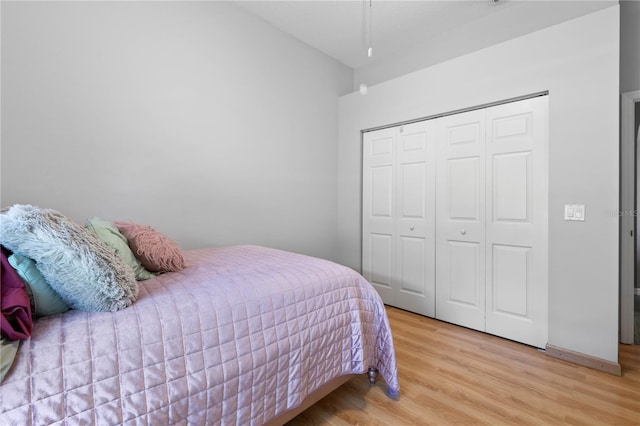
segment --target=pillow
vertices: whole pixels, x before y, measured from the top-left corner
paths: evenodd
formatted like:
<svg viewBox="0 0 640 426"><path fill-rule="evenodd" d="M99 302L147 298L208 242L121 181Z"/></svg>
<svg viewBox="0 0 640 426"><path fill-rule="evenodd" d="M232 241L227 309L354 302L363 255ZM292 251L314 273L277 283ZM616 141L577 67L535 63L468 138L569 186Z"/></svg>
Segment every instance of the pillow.
<svg viewBox="0 0 640 426"><path fill-rule="evenodd" d="M29 296L24 283L16 272L11 266L8 261L9 252L3 247L1 250L0 267L0 336L13 340L21 340L26 339L31 336L33 325L33 320Z"/></svg>
<svg viewBox="0 0 640 426"><path fill-rule="evenodd" d="M13 364L15 358L20 344L20 340L11 341L4 338L0 338L0 383L3 381L10 369Z"/></svg>
<svg viewBox="0 0 640 426"><path fill-rule="evenodd" d="M56 211L49 209L42 209L29 205L14 205L0 216L0 243L8 248L34 260L38 269L52 288L71 308L89 311L116 311L130 306L137 299L138 289L133 270L105 243L98 239L92 232Z"/></svg>
<svg viewBox="0 0 640 426"><path fill-rule="evenodd" d="M98 218L93 218L86 221L85 226L96 234L98 238L113 248L117 253L133 270L137 280L145 280L155 276L145 269L134 255L129 246L127 240L118 230L114 225Z"/></svg>
<svg viewBox="0 0 640 426"><path fill-rule="evenodd" d="M140 225L126 222L114 222L119 230L127 239L132 252L146 269L152 272L171 272L183 270L185 266L185 261L184 256L177 244L159 232L149 226Z"/></svg>
<svg viewBox="0 0 640 426"><path fill-rule="evenodd" d="M70 309L66 304L51 287L37 268L35 262L31 259L16 253L9 256L8 261L22 279L28 286L31 291L32 299L34 303L36 317L52 315L64 312Z"/></svg>

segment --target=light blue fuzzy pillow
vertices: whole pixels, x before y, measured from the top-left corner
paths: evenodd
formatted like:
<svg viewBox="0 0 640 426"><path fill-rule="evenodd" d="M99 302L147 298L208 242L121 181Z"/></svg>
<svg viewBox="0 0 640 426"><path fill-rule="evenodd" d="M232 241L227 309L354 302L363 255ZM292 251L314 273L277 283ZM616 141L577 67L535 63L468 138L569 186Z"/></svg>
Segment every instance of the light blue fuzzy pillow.
<svg viewBox="0 0 640 426"><path fill-rule="evenodd" d="M31 259L16 253L9 256L8 261L22 279L28 285L33 300L35 315L37 317L58 314L70 310L67 305L57 294L46 281L44 277L37 268L35 262Z"/></svg>
<svg viewBox="0 0 640 426"><path fill-rule="evenodd" d="M133 270L105 243L100 240L89 230L54 210L44 209L29 205L14 205L0 216L0 243L12 251L23 255L34 260L38 269L52 288L71 308L88 311L117 311L131 305L137 298L138 288Z"/></svg>

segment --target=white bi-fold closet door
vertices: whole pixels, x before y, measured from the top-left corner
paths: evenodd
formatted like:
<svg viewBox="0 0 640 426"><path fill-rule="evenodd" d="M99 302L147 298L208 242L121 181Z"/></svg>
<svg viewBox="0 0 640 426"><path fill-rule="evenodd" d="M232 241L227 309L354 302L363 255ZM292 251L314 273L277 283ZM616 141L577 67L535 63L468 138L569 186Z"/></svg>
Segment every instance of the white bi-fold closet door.
<svg viewBox="0 0 640 426"><path fill-rule="evenodd" d="M386 304L401 307L410 311L433 317L435 313L435 212L433 208L435 201L435 124L432 120L365 133L363 137L363 271L364 275L376 288Z"/></svg>
<svg viewBox="0 0 640 426"><path fill-rule="evenodd" d="M422 250L429 255L424 259L426 277L420 289L420 303L429 306L432 302L424 298L435 298L434 314L421 312L391 296L407 285L398 268L405 255L397 241L402 238L399 233L377 234L371 225L382 212L383 199L387 201L387 230L396 230L401 220L398 213L402 184L398 180L399 161L394 159L397 127L364 134L363 214L363 274L377 286L385 303L454 323L543 348L547 338L547 97L543 96L442 117L414 124L424 125L429 129L425 153L431 157L425 164L434 166L434 178L425 179L426 217L436 217L433 222L425 222L424 243L433 245ZM376 141L387 140L388 161L384 173L367 156L374 156ZM418 253L414 251L410 263L417 264Z"/></svg>

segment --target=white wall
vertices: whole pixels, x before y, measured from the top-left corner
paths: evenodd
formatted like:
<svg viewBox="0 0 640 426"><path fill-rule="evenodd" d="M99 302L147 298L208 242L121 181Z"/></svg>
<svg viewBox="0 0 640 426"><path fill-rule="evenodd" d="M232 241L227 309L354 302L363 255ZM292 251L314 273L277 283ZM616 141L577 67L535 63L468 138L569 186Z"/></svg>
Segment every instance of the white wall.
<svg viewBox="0 0 640 426"><path fill-rule="evenodd" d="M338 96L350 92L352 70L282 33L234 5L217 2L2 2L2 123L1 204L28 203L57 209L80 222L95 215L110 220L130 220L150 224L175 239L185 248L250 243L263 244L332 259L336 243Z"/></svg>
<svg viewBox="0 0 640 426"><path fill-rule="evenodd" d="M361 238L360 204L361 176L361 151L360 130L538 92L549 90L549 344L616 362L618 358L618 219L604 213L618 208L619 168L619 5L615 6L445 62L369 88L369 94L365 96L354 93L340 98L340 120L338 230L339 261L360 270ZM563 204L586 204L586 222L568 222L563 220Z"/></svg>

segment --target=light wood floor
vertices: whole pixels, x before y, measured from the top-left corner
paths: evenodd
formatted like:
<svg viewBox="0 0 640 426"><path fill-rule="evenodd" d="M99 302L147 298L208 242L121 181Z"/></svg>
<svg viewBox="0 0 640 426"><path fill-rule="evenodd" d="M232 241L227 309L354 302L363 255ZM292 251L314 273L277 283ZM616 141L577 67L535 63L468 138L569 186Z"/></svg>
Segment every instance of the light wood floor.
<svg viewBox="0 0 640 426"><path fill-rule="evenodd" d="M356 377L292 420L288 425L447 425L453 424L524 425L640 425L640 346L621 345L619 361L623 371L622 378L546 356L543 352L531 347L392 308L387 308L393 334L401 389L399 400L392 400L386 396L384 380L379 380L375 387L369 387L365 374Z"/></svg>

